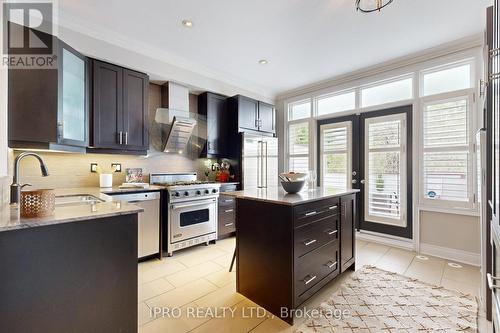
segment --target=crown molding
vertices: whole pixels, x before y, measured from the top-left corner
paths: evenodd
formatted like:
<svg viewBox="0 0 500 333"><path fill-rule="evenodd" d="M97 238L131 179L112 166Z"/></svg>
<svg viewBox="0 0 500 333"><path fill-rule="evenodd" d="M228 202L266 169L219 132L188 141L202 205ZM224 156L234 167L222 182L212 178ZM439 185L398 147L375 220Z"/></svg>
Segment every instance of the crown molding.
<svg viewBox="0 0 500 333"><path fill-rule="evenodd" d="M358 80L391 71L396 70L430 60L475 48L482 47L484 40L484 34L477 34L427 49L401 57L384 62L358 70L354 71L328 79L302 86L295 89L279 92L275 98L279 101L298 96L333 87L347 84L350 82Z"/></svg>
<svg viewBox="0 0 500 333"><path fill-rule="evenodd" d="M264 98L268 101L274 101L277 92L273 90L222 71L215 70L206 66L191 61L160 48L126 36L99 25L93 24L91 27L80 19L59 9L58 18L58 23L61 28L67 29L75 32L126 50L137 53L162 62L166 64L202 77L202 79L208 79L250 92L256 97L257 96ZM157 80L175 80L174 78L162 77L158 77ZM204 87L194 84L196 88L204 89ZM89 55L99 58L99 54L93 54ZM185 84L192 84L189 82L178 82ZM62 29L58 29L60 34Z"/></svg>

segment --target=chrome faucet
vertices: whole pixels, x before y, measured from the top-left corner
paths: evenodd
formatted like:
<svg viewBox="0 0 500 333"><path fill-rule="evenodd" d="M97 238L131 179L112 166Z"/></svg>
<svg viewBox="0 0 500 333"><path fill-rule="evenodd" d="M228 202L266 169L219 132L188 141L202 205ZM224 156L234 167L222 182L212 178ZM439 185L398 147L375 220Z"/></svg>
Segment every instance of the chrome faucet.
<svg viewBox="0 0 500 333"><path fill-rule="evenodd" d="M41 171L43 178L49 175L48 169L43 160L41 156L33 152L23 152L16 157L14 163L14 169L13 182L10 187L11 196L10 197L10 204L19 203L20 197L21 189L26 186L31 186L31 184L27 184L19 185L19 166L20 162L24 157L31 156L37 158L40 164Z"/></svg>

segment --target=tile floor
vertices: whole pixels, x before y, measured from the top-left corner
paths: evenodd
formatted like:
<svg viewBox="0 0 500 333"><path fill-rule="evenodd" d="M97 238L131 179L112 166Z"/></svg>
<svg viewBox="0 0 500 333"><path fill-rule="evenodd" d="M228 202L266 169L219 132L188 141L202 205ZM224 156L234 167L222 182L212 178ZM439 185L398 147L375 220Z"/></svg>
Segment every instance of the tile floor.
<svg viewBox="0 0 500 333"><path fill-rule="evenodd" d="M251 316L250 311L257 305L235 292L235 272L228 272L235 244L234 238L218 241L216 245L194 247L174 254L173 258L166 258L161 261L150 261L139 264L139 333L168 332L182 333L187 332L226 332L234 333L243 332L262 333L293 332L300 321L293 327L266 313L255 313ZM424 281L478 296L480 277L478 268L466 265L459 269L449 266L446 260L427 256L426 260L418 258L414 252L404 250L374 243L357 240L357 258L356 267L371 264L383 269L419 279ZM348 271L325 287L306 304L306 308L314 308L336 290L351 273ZM489 328L484 318L480 318L480 332L488 332ZM152 311L158 309L171 310L163 315L152 315ZM221 314L222 310L226 308L226 315ZM194 312L201 308L201 313Z"/></svg>

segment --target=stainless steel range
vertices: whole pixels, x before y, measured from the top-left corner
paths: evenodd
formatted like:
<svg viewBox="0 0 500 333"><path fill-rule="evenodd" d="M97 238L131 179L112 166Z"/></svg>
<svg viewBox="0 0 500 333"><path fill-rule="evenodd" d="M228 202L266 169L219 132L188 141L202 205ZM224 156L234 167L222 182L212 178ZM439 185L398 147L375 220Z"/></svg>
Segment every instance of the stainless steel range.
<svg viewBox="0 0 500 333"><path fill-rule="evenodd" d="M217 239L217 235L218 201L220 184L197 181L197 175L194 173L154 173L150 175L150 184L165 186L168 193L167 234L167 250L168 256L172 256L173 252L180 249L203 243L207 244L211 241Z"/></svg>

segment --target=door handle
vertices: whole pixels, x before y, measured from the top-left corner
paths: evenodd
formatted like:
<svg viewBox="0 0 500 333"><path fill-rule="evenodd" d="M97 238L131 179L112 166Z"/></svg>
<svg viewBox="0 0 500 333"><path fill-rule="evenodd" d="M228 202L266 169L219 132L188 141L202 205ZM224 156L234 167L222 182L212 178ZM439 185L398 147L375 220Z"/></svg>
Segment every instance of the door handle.
<svg viewBox="0 0 500 333"><path fill-rule="evenodd" d="M124 132L120 131L118 133L118 141L121 146L123 143L123 133Z"/></svg>
<svg viewBox="0 0 500 333"><path fill-rule="evenodd" d="M361 180L360 182L361 184L365 184L367 182L365 180Z"/></svg>
<svg viewBox="0 0 500 333"><path fill-rule="evenodd" d="M500 280L500 278L495 277L493 276L489 273L487 273L487 280L489 289L493 291L495 289L500 289L500 286L499 286L495 284L494 285L494 281L496 281Z"/></svg>
<svg viewBox="0 0 500 333"><path fill-rule="evenodd" d="M355 180L354 178L351 182L352 184L356 184L357 182L356 178Z"/></svg>
<svg viewBox="0 0 500 333"><path fill-rule="evenodd" d="M316 275L311 277L312 276L308 275L304 278L304 282L306 285L310 283L314 280L315 280L317 276Z"/></svg>
<svg viewBox="0 0 500 333"><path fill-rule="evenodd" d="M128 132L126 132L124 133L125 139L125 145L128 145Z"/></svg>

